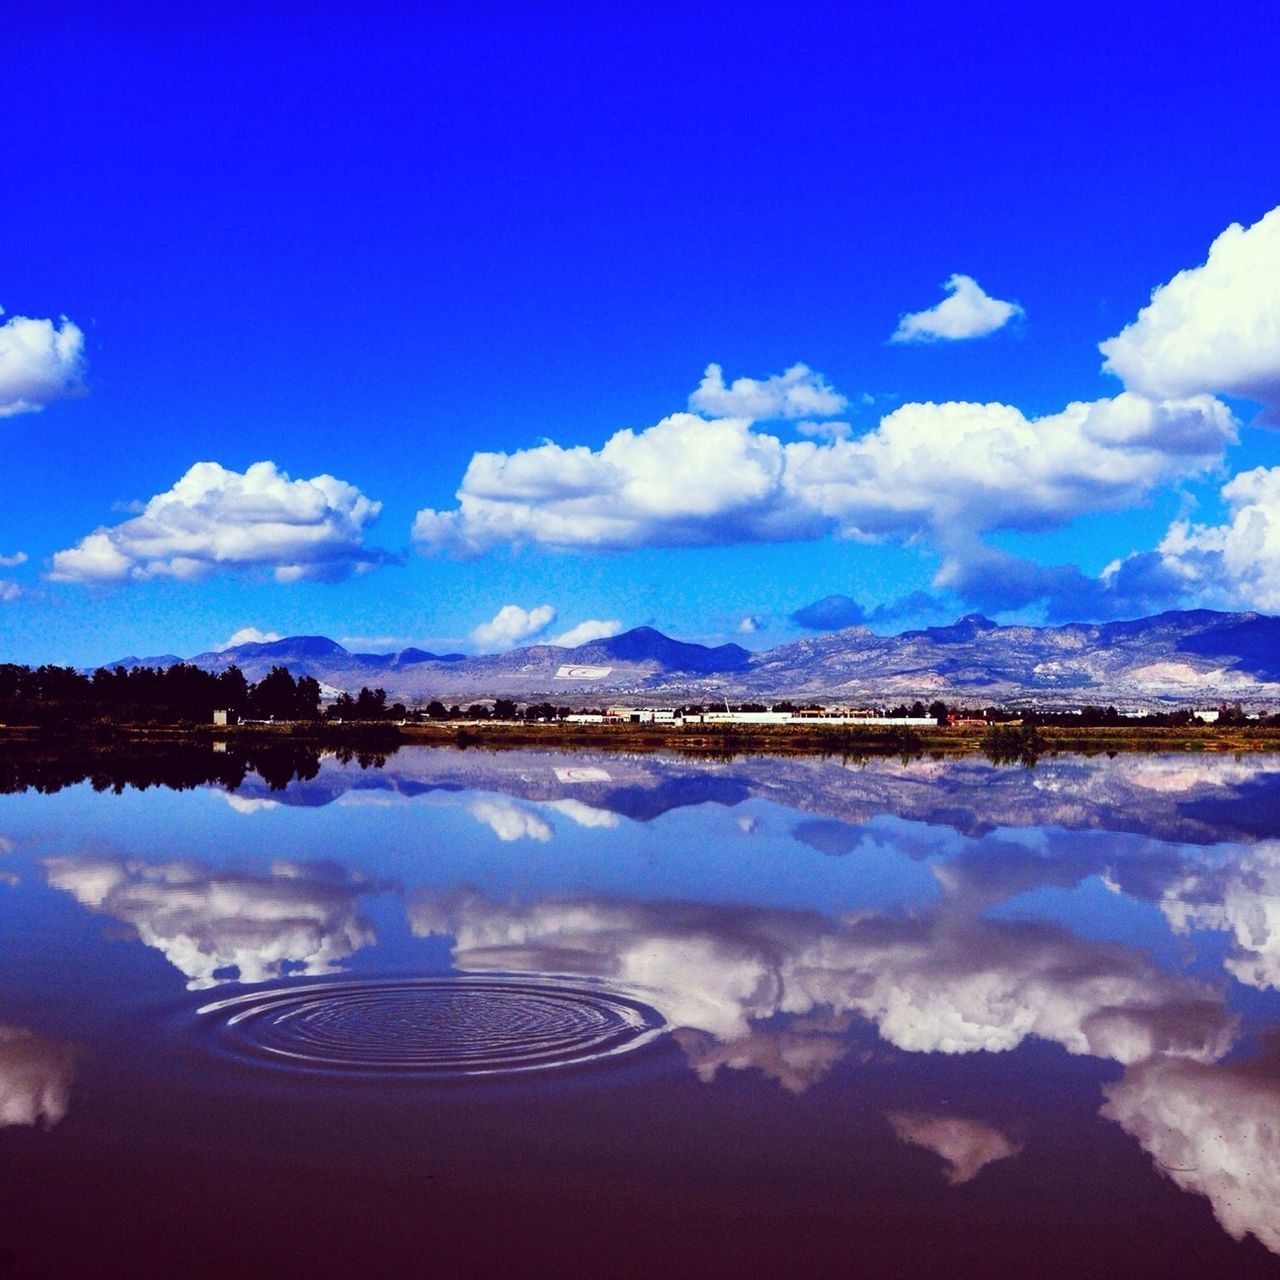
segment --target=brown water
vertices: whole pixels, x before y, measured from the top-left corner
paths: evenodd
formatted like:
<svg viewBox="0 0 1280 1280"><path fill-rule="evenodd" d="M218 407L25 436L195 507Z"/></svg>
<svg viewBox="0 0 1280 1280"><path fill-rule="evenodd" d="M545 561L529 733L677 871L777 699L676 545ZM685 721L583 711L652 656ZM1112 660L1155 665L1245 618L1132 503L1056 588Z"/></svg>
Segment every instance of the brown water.
<svg viewBox="0 0 1280 1280"><path fill-rule="evenodd" d="M866 763L767 757L720 764L670 758L412 750L377 761L183 771L184 790L133 787L137 772L96 768L99 787L51 767L9 770L0 826L0 1276L1275 1276L1280 1264L1280 760L1155 757L1044 760L1032 770L971 760Z"/></svg>

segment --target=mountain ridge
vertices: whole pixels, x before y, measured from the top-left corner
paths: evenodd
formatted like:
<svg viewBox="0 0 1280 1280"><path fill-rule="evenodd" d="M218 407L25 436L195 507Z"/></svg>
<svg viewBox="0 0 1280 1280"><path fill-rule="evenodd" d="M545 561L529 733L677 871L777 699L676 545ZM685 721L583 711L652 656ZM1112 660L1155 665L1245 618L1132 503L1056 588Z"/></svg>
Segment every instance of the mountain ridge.
<svg viewBox="0 0 1280 1280"><path fill-rule="evenodd" d="M1049 627L998 623L974 613L949 624L880 637L862 625L805 637L754 653L736 644L710 646L677 640L649 626L568 648L543 642L494 655L439 654L412 647L388 653L355 653L325 636L299 636L239 645L185 659L214 672L236 664L254 681L278 664L338 689L381 686L398 699L456 701L498 696L563 702L654 701L798 697L816 700L871 703L941 697L949 701L1086 703L1123 701L1136 706L1223 700L1280 701L1280 618L1258 614L1183 609L1131 620L1098 623L1076 622ZM171 665L176 656L149 659L130 656L107 666Z"/></svg>

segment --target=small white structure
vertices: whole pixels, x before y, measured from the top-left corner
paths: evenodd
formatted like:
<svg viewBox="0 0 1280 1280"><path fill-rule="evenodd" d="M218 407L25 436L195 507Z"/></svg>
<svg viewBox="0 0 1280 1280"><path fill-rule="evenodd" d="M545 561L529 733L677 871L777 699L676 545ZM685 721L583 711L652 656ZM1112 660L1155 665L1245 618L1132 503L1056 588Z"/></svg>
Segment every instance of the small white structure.
<svg viewBox="0 0 1280 1280"><path fill-rule="evenodd" d="M229 722L229 712L225 709L215 709L212 714L212 721L215 726L227 726Z"/></svg>

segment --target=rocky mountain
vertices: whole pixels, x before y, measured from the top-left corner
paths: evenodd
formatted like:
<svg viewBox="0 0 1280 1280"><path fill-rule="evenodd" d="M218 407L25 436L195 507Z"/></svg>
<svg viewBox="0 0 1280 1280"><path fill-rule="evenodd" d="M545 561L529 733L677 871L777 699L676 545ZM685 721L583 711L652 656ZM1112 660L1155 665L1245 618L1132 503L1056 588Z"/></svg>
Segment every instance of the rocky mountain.
<svg viewBox="0 0 1280 1280"><path fill-rule="evenodd" d="M278 664L337 689L382 686L395 699L464 702L487 697L598 703L606 701L656 702L783 697L870 704L938 698L974 703L1035 703L1066 706L1100 702L1131 706L1280 702L1280 617L1196 610L1103 624L1075 623L1056 627L1002 626L974 614L949 625L881 637L859 626L753 653L733 643L714 647L677 641L647 626L570 649L544 643L493 656L441 655L414 648L386 654L353 653L326 637L295 637L196 655L187 661L214 671L236 664L254 681ZM167 655L157 658L127 658L107 666L167 665L177 659Z"/></svg>

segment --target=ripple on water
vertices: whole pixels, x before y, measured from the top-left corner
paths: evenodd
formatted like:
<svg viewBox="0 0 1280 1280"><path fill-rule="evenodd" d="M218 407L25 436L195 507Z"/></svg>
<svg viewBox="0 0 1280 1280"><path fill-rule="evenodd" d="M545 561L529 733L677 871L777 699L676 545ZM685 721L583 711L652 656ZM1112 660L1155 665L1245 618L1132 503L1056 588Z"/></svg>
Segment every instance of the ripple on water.
<svg viewBox="0 0 1280 1280"><path fill-rule="evenodd" d="M661 1032L665 1024L658 1012L635 999L600 988L542 977L484 977L462 976L400 980L365 980L260 989L208 1004L199 1009L222 1050L240 1059L310 1070L348 1074L456 1076L521 1072L579 1064L635 1049Z"/></svg>

